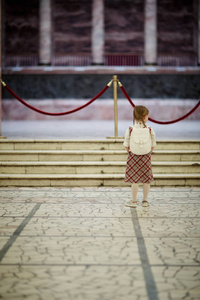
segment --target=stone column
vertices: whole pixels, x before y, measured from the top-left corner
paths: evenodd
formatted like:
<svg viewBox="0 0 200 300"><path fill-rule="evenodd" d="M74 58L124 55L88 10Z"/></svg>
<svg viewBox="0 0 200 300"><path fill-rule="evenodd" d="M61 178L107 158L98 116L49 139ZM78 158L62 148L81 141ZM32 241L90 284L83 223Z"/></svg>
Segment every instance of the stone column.
<svg viewBox="0 0 200 300"><path fill-rule="evenodd" d="M1 139L2 131L1 127L2 117L2 85L0 81L0 137ZM0 0L0 41L2 42L2 35L1 37L2 33L2 0ZM2 69L1 62L1 56L2 44L1 42L0 45L0 77L1 79L1 74L2 70L1 69Z"/></svg>
<svg viewBox="0 0 200 300"><path fill-rule="evenodd" d="M96 65L100 65L104 64L104 1L102 0L93 0L92 7L92 64Z"/></svg>
<svg viewBox="0 0 200 300"><path fill-rule="evenodd" d="M200 65L200 0L198 0L198 65Z"/></svg>
<svg viewBox="0 0 200 300"><path fill-rule="evenodd" d="M51 32L51 0L40 0L40 20L39 45L39 64L43 65L47 65L51 64L51 49L52 45Z"/></svg>
<svg viewBox="0 0 200 300"><path fill-rule="evenodd" d="M144 24L144 48L145 64L150 65L156 65L157 63L157 0L145 0L145 6L144 11L145 9L144 19L145 17Z"/></svg>

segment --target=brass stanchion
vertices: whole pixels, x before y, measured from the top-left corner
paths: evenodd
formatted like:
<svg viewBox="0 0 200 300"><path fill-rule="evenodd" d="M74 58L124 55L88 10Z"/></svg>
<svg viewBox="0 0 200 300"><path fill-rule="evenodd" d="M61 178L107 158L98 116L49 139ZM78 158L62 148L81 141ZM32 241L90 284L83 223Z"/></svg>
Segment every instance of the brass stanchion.
<svg viewBox="0 0 200 300"><path fill-rule="evenodd" d="M114 116L115 132L115 138L118 138L118 114L117 99L117 84L118 82L117 75L113 75L113 89L114 105Z"/></svg>

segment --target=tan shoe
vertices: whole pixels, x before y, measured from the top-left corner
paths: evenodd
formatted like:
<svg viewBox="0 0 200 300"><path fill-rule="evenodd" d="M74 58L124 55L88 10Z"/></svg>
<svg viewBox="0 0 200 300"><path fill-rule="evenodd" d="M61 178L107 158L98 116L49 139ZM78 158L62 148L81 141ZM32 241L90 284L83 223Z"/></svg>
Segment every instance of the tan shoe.
<svg viewBox="0 0 200 300"><path fill-rule="evenodd" d="M125 205L125 206L133 208L136 208L137 206L137 202L128 201Z"/></svg>
<svg viewBox="0 0 200 300"><path fill-rule="evenodd" d="M148 207L149 206L149 202L145 200L143 201L142 202L142 206L144 207Z"/></svg>

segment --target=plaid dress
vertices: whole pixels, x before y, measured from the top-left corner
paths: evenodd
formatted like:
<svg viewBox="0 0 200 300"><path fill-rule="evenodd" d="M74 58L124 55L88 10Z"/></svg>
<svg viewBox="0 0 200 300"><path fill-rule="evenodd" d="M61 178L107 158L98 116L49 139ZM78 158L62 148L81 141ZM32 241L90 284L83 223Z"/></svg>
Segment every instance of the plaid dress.
<svg viewBox="0 0 200 300"><path fill-rule="evenodd" d="M129 151L129 153L126 166L125 177L125 182L136 183L149 183L153 180L153 176L151 164L151 151L147 154L143 155L137 155Z"/></svg>
<svg viewBox="0 0 200 300"><path fill-rule="evenodd" d="M125 175L125 182L136 183L149 183L153 181L153 176L151 162L151 152L148 153L143 155L137 155L129 151L128 157L127 160ZM132 131L132 128L130 126L129 131L129 137Z"/></svg>

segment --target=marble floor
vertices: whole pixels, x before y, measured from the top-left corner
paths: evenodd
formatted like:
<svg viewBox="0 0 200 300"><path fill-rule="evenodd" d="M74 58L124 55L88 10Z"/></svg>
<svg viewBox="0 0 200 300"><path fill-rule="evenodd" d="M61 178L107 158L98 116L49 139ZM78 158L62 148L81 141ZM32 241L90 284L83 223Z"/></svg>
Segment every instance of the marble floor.
<svg viewBox="0 0 200 300"><path fill-rule="evenodd" d="M19 300L23 299L38 300L112 300L153 300L178 299L191 300L200 299L200 188L152 188L149 195L150 207L146 208L141 207L142 193L141 187L138 194L139 205L136 209L125 207L124 203L131 198L130 188L101 188L0 188L0 299Z"/></svg>

